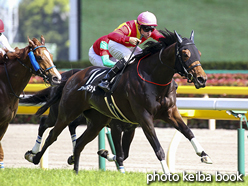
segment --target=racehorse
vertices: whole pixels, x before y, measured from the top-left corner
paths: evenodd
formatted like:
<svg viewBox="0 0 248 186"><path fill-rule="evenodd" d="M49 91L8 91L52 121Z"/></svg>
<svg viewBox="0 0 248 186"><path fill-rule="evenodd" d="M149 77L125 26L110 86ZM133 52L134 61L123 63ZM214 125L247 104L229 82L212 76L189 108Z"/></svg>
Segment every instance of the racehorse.
<svg viewBox="0 0 248 186"><path fill-rule="evenodd" d="M31 78L32 74L37 75L42 77L46 83L51 83L49 84L55 85L59 84L61 80L61 75L55 67L53 63L52 56L46 48L45 45L45 40L43 36L41 36L41 42L35 38L31 39L28 38L29 45L22 49L15 47L15 52L10 52L7 50L0 49L0 101L1 105L0 112L1 117L0 118L0 168L4 168L3 160L4 158L4 154L2 146L1 141L8 127L10 121L15 117L18 107L19 97Z"/></svg>
<svg viewBox="0 0 248 186"><path fill-rule="evenodd" d="M74 70L67 71L61 74L62 78L61 82L59 85L55 86L51 86L38 92L31 96L24 98L19 101L19 103L24 104L30 104L34 105L44 103L48 101L56 92L62 94L63 86L64 88L65 83L68 79L70 77L79 71L81 70L79 69L72 69ZM31 151L28 151L28 153L36 154L39 150L42 138L43 135L46 129L54 126L57 118L58 112L58 106L59 102L57 102L51 106L49 112L48 116L42 116L40 119L40 123L38 131L38 135L34 146ZM75 146L76 140L76 127L81 124L86 124L86 119L82 116L80 116L68 125L69 129L71 135L73 146Z"/></svg>
<svg viewBox="0 0 248 186"><path fill-rule="evenodd" d="M96 86L108 69L92 66L81 71L69 78L65 85L59 105L59 111L55 126L50 132L41 151L34 155L31 160L34 164L38 164L42 156L46 150L57 138L62 131L69 123L82 114L87 118L88 124L87 128L81 136L77 140L73 155L74 163L74 171L78 174L80 155L85 146L97 136L100 130L110 122L112 118L117 118L121 120L136 124L140 124L157 157L161 163L162 168L165 174L169 174L169 170L166 163L164 151L161 146L155 132L153 121L155 119L160 119L172 125L184 135L191 143L195 150L197 155L200 156L202 161L206 163L212 163L210 158L196 139L193 133L183 121L176 105L176 90L175 86L172 82L173 75L177 73L187 78L189 82L193 82L197 89L205 86L207 77L200 63L200 53L194 43L194 32L192 31L190 38L183 38L179 35L166 30L161 33L166 37L157 42L149 42L146 47L140 55L135 56L135 62L127 66L118 83L111 95L107 94L102 90ZM36 113L39 115L45 112L49 105L43 107Z"/></svg>
<svg viewBox="0 0 248 186"><path fill-rule="evenodd" d="M124 123L118 120L112 119L109 125L111 129L111 133L113 138L113 141L116 147L116 154L121 157L125 160L128 157L130 145L133 138L135 129L139 125L133 124ZM58 96L58 94L62 92L65 83L69 77L81 70L78 69L72 69L74 70L67 71L61 74L62 78L62 82L60 85L46 88L36 93L31 96L21 99L18 103L27 104L32 104L32 105L44 103L49 101L54 95ZM40 119L40 123L38 131L38 135L32 150L27 151L25 158L29 161L29 156L35 154L39 151L42 138L44 133L46 129L54 126L57 118L58 112L59 101L52 105L51 105L48 116L42 116ZM81 114L78 118L71 122L68 126L70 132L73 148L73 150L76 143L76 128L81 124L86 124L86 119ZM104 158L107 158L108 153L105 149L104 154L107 156ZM71 164L70 159L68 159L68 163ZM123 164L120 164L119 167L123 167ZM121 134L123 131L123 136L121 139ZM102 150L100 151L102 156L103 153ZM112 162L113 160L108 159Z"/></svg>

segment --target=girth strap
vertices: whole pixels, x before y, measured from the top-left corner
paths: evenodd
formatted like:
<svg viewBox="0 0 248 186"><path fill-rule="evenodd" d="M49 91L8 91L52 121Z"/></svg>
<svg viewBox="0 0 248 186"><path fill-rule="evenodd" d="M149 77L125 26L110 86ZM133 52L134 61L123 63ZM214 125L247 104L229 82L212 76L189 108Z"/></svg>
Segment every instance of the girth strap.
<svg viewBox="0 0 248 186"><path fill-rule="evenodd" d="M120 120L124 122L136 124L138 123L134 123L127 119L123 113L121 111L116 104L112 95L110 94L109 94L105 97L104 98L104 99L108 108L110 111L115 117L115 118Z"/></svg>

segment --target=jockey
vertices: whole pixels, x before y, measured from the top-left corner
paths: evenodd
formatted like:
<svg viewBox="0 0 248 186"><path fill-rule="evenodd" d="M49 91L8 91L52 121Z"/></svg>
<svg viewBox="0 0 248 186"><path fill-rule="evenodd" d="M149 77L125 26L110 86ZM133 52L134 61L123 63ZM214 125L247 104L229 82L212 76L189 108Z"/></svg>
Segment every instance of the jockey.
<svg viewBox="0 0 248 186"><path fill-rule="evenodd" d="M108 35L105 35L96 40L94 44L93 45L89 50L89 59L92 64L92 65L96 66L100 66L104 67L104 66L108 67L112 67L115 65L116 61L116 59L109 53L108 46L109 42Z"/></svg>
<svg viewBox="0 0 248 186"><path fill-rule="evenodd" d="M133 56L141 52L143 50L139 47L135 48L135 46L144 42L150 37L158 41L161 38L165 36L161 35L156 28L157 24L157 20L154 14L150 12L146 11L139 14L137 20L133 20L123 23L117 27L114 31L108 34L109 43L108 44L108 48L109 52L115 59L119 60L109 71L106 75L98 85L101 88L106 92L110 92L109 84L110 80L128 63L130 64L129 58L131 59Z"/></svg>
<svg viewBox="0 0 248 186"><path fill-rule="evenodd" d="M3 32L5 31L4 28L4 24L2 20L0 18L0 43L4 49L8 49L10 51L14 52L14 48L13 50L9 43L7 38L4 36Z"/></svg>

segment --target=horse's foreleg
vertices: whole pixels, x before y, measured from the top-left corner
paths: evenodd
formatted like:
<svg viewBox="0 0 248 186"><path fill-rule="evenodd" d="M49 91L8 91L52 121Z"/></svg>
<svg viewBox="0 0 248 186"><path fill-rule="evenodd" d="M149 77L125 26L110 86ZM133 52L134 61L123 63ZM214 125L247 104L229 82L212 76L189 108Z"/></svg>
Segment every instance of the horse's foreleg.
<svg viewBox="0 0 248 186"><path fill-rule="evenodd" d="M156 133L154 127L152 118L150 117L148 118L147 116L147 120L142 122L140 122L140 124L144 132L146 137L151 145L155 153L161 164L164 174L170 174L170 173L169 169L165 160L165 154L163 149L156 135Z"/></svg>
<svg viewBox="0 0 248 186"><path fill-rule="evenodd" d="M38 134L36 139L35 144L32 149L32 150L27 151L24 156L26 160L32 163L33 161L33 157L39 152L42 139L43 135L46 130L47 129L54 126L56 121L57 115L52 111L52 107L51 106L50 111L48 116L44 116L40 118L40 123L38 131Z"/></svg>
<svg viewBox="0 0 248 186"><path fill-rule="evenodd" d="M210 158L205 152L203 148L200 144L195 137L193 133L190 129L184 122L176 106L173 110L172 114L173 116L169 122L169 123L173 124L175 128L181 132L191 143L197 155L201 157L201 161L208 164L212 164L212 160Z"/></svg>

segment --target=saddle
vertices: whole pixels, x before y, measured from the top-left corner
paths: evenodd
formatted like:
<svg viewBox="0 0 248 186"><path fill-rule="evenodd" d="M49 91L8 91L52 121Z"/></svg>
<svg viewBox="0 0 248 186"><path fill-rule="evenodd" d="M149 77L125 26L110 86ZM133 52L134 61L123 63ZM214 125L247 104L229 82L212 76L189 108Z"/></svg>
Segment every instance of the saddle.
<svg viewBox="0 0 248 186"><path fill-rule="evenodd" d="M115 118L127 123L133 123L127 119L121 111L116 104L113 95L112 97L112 92L113 92L116 86L115 86L116 80L120 79L119 76L121 76L122 72L121 74L118 74L111 80L110 85L111 91L107 93L106 93L100 88L97 86L98 84L108 71L110 69L95 69L95 70L90 76L84 85L79 88L78 91L87 91L94 94L102 93L104 92L104 99L108 108L110 111L115 117Z"/></svg>
<svg viewBox="0 0 248 186"><path fill-rule="evenodd" d="M79 88L78 91L87 91L92 93L94 92L98 92L102 91L104 92L100 87L99 89L98 85L109 70L110 69L95 69L95 70L90 76L84 85ZM105 97L108 94L112 94L116 86L113 86L116 84L116 80L121 79L118 77L122 74L117 74L110 82L110 87L111 91L109 93L105 93Z"/></svg>

